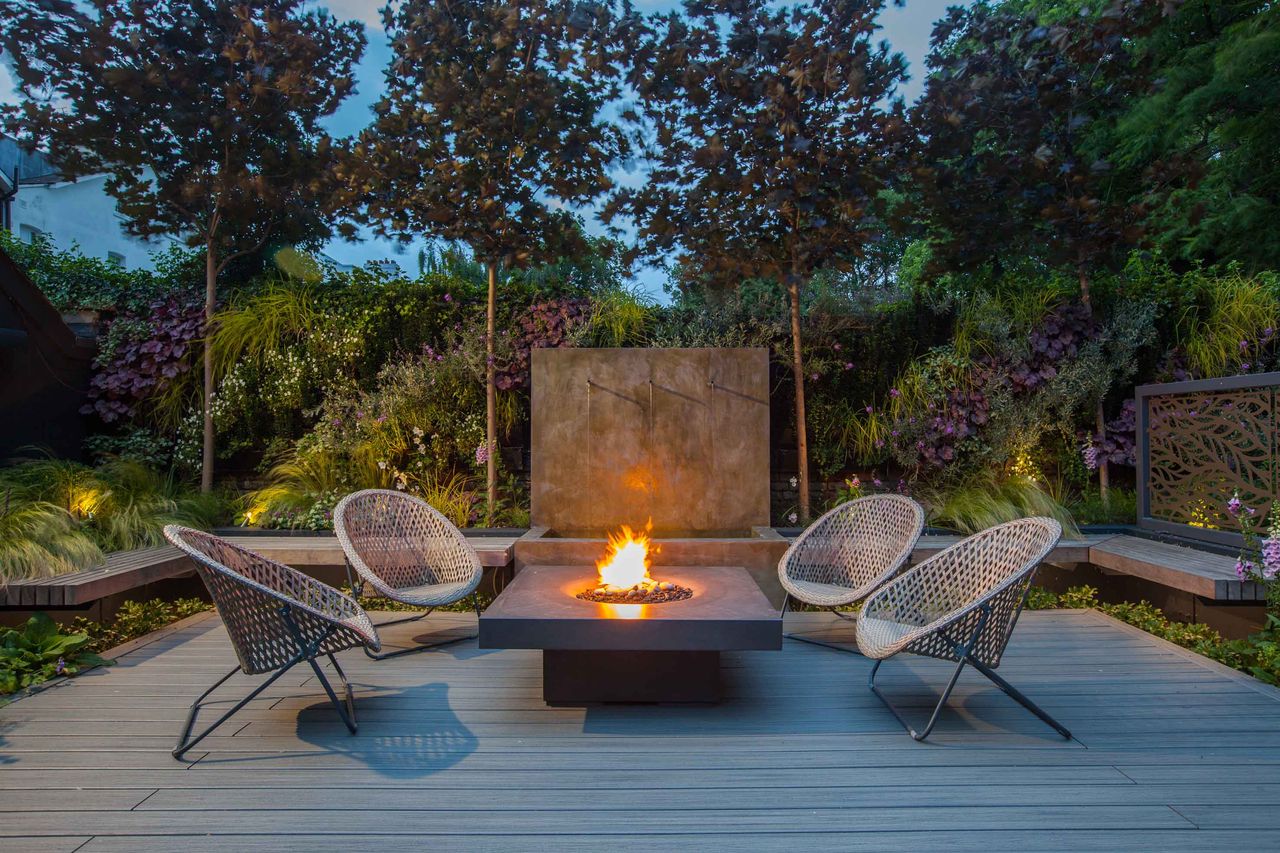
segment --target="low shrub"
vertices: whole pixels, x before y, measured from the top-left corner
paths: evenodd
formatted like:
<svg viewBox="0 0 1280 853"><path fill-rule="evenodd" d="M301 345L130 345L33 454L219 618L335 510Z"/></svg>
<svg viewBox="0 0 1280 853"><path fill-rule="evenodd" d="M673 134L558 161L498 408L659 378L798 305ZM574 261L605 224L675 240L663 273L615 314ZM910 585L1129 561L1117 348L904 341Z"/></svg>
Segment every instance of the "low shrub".
<svg viewBox="0 0 1280 853"><path fill-rule="evenodd" d="M43 613L37 613L28 619L24 626L14 629L0 629L0 695L11 694L59 676L73 676L88 667L112 663L90 651L91 637L84 631L63 632L49 616Z"/></svg>
<svg viewBox="0 0 1280 853"><path fill-rule="evenodd" d="M82 570L101 560L105 552L163 545L163 527L170 523L208 529L226 517L225 500L217 494L202 494L178 482L172 475L163 476L135 461L112 459L95 468L65 460L37 457L0 470L0 583Z"/></svg>

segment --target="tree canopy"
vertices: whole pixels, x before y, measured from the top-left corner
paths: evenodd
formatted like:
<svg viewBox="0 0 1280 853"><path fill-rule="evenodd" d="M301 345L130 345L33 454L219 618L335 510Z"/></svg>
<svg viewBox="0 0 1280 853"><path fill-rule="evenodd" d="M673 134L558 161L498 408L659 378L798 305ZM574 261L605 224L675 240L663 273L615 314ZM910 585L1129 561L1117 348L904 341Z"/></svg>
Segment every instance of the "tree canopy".
<svg viewBox="0 0 1280 853"><path fill-rule="evenodd" d="M319 125L353 89L353 69L366 44L362 28L355 22L339 23L322 11L305 11L302 0L169 0L146 4L124 0L14 0L0 26L0 43L11 60L23 101L3 111L4 127L31 146L46 145L51 159L70 177L106 172L107 186L131 232L143 236L171 233L204 250L206 257L206 319L214 316L218 275L235 259L275 245L312 241L327 235L334 174L333 146ZM214 453L212 364L206 351L204 395L205 434L202 485L211 489Z"/></svg>
<svg viewBox="0 0 1280 853"><path fill-rule="evenodd" d="M644 249L655 256L676 249L682 266L694 275L735 285L748 278L771 278L787 285L792 313L792 357L801 518L809 517L809 480L799 293L818 270L849 268L875 234L877 195L888 185L907 126L895 88L905 77L905 61L884 42L873 42L882 0L829 0L783 7L761 0L687 1L682 12L657 17L637 49L632 80L651 136L647 154L654 165L643 187L619 190L606 206L606 218L624 217L635 221Z"/></svg>

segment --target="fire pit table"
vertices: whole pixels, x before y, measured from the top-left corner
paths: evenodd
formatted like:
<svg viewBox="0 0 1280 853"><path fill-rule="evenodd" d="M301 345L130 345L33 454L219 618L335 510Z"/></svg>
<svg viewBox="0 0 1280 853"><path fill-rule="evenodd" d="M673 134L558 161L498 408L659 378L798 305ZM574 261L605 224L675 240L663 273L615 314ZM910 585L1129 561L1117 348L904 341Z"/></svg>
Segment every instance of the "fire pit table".
<svg viewBox="0 0 1280 853"><path fill-rule="evenodd" d="M716 702L720 700L719 652L730 650L778 650L782 644L782 614L772 606L745 569L738 567L654 567L654 579L693 590L689 598L650 604L630 603L608 604L578 598L579 594L598 585L597 569L591 566L529 566L522 569L479 619L479 647L543 649L544 700L549 704L584 704L610 702Z"/></svg>

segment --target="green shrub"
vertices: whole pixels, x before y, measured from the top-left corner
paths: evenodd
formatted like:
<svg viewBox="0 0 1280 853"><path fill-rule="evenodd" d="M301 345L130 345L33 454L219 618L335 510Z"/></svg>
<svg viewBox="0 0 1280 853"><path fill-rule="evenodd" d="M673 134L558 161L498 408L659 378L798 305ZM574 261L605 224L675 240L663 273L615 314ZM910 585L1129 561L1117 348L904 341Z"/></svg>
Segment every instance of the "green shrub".
<svg viewBox="0 0 1280 853"><path fill-rule="evenodd" d="M46 457L26 460L0 471L0 581L46 576L81 570L102 559L105 552L163 545L163 526L175 523L208 530L226 516L225 499L218 494L202 494L178 482L173 475L163 476L134 461L114 459L94 468L70 461Z"/></svg>
<svg viewBox="0 0 1280 853"><path fill-rule="evenodd" d="M80 617L73 623L74 629L87 635L90 640L88 648L95 651L104 651L162 628L174 622L212 608L211 604L198 598L180 598L170 602L158 598L143 602L127 601L121 607L110 624L105 625Z"/></svg>
<svg viewBox="0 0 1280 853"><path fill-rule="evenodd" d="M85 632L63 633L50 617L43 613L36 613L22 627L15 629L0 629L0 695L14 693L61 675L72 676L89 667L112 663L87 650L92 638Z"/></svg>
<svg viewBox="0 0 1280 853"><path fill-rule="evenodd" d="M1070 536L1077 532L1070 512L1045 491L1036 481L1021 475L1003 476L984 472L965 484L943 491L927 491L921 496L930 511L932 523L966 534L972 534L1001 523L1031 516L1043 516L1057 519Z"/></svg>

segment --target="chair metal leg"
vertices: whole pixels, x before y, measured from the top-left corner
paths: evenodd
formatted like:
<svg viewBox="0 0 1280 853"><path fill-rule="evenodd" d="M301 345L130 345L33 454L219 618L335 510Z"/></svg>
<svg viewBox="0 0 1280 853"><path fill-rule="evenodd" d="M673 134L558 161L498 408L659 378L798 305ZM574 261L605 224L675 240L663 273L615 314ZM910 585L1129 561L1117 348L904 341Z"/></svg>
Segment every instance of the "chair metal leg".
<svg viewBox="0 0 1280 853"><path fill-rule="evenodd" d="M333 634L334 629L330 628L312 643L307 643L288 607L281 610L283 620L302 650L301 655L311 667L314 673L343 722L351 734L355 734L358 729L355 721L354 700L351 688L343 670L332 653L325 653L339 676L345 688L347 706L344 708L316 659L326 639Z"/></svg>
<svg viewBox="0 0 1280 853"><path fill-rule="evenodd" d="M343 703L338 698L332 686L314 657L307 658L307 660L335 709L351 734L355 734L358 728L355 722L353 713L349 714L349 710L353 711L353 707L344 707ZM347 685L347 696L350 701L350 689ZM344 677L342 683L347 684Z"/></svg>
<svg viewBox="0 0 1280 853"><path fill-rule="evenodd" d="M873 666L868 679L868 685L870 689L888 709L914 740L923 741L928 737L935 725L941 712L956 684L966 661L961 659L954 670L950 679L931 715L926 726L922 731L918 732L908 723L902 714L875 684L875 677L883 661L878 659Z"/></svg>
<svg viewBox="0 0 1280 853"><path fill-rule="evenodd" d="M333 654L327 654L328 658L343 686L345 694L345 700L348 714L353 724L358 725L356 718L353 689L344 671L336 659Z"/></svg>
<svg viewBox="0 0 1280 853"><path fill-rule="evenodd" d="M792 640L823 647L848 654L860 655L857 649L833 643L794 634L788 633L783 635L785 639Z"/></svg>
<svg viewBox="0 0 1280 853"><path fill-rule="evenodd" d="M928 737L956 684L965 664L971 665L1005 693L1053 728L1066 739L1072 738L1069 731L985 664L973 657L972 651L981 635L990 614L990 608L985 608L970 638L963 644L957 642L946 634L940 635L952 645L958 661L950 679L924 730L918 733L907 723L901 713L876 686L874 680L882 661L877 659L869 675L868 686L893 714L915 740L922 741Z"/></svg>
<svg viewBox="0 0 1280 853"><path fill-rule="evenodd" d="M825 641L815 639L792 633L784 633L784 638L830 649L850 654L861 655L856 648ZM838 617L848 622L856 622L857 614L847 615L831 607L830 611ZM782 612L785 614L789 600L789 596L784 601Z"/></svg>
<svg viewBox="0 0 1280 853"><path fill-rule="evenodd" d="M377 623L373 623L375 628L382 628L402 624L418 621L425 618L430 615L434 608L430 608L423 612L412 616L399 618Z"/></svg>
<svg viewBox="0 0 1280 853"><path fill-rule="evenodd" d="M374 653L366 646L363 651L370 659L378 661L440 648L477 638L479 633L475 633L467 635L418 645L408 648L388 652ZM377 624L376 628L419 620L430 614L436 608L430 608L424 613L414 617ZM480 614L478 597L474 592L471 597L473 607L479 620Z"/></svg>
<svg viewBox="0 0 1280 853"><path fill-rule="evenodd" d="M175 759L181 759L184 754L206 737L304 658L297 657L278 670L214 722L193 738L189 736L203 702L212 692L241 670L238 665L202 693L192 704L172 754Z"/></svg>
<svg viewBox="0 0 1280 853"><path fill-rule="evenodd" d="M1040 707L1000 676L992 669L970 657L969 662L1001 690L1058 732L1065 739L1071 740L1072 736L1068 730Z"/></svg>

